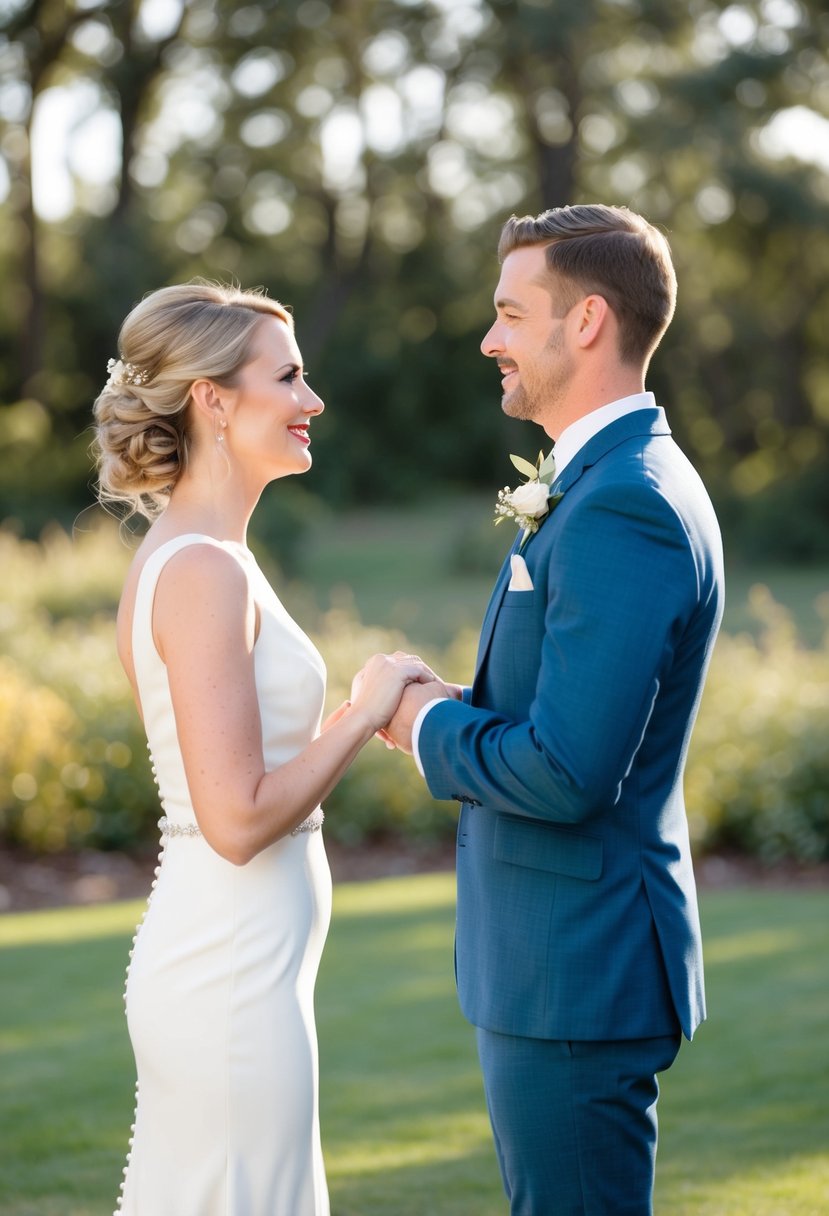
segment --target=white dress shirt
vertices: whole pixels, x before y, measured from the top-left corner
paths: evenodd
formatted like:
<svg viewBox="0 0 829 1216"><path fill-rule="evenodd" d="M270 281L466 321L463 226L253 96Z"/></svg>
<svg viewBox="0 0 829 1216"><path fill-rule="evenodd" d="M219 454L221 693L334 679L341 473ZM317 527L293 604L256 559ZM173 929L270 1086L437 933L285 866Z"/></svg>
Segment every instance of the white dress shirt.
<svg viewBox="0 0 829 1216"><path fill-rule="evenodd" d="M655 398L652 392L647 391L619 399L586 414L565 428L554 446L555 462L555 477L558 478L565 468L594 435L623 416L642 409L655 407ZM418 749L418 741L423 722L428 712L446 698L435 698L422 707L413 723L412 734L412 745L413 757L421 776L425 776Z"/></svg>

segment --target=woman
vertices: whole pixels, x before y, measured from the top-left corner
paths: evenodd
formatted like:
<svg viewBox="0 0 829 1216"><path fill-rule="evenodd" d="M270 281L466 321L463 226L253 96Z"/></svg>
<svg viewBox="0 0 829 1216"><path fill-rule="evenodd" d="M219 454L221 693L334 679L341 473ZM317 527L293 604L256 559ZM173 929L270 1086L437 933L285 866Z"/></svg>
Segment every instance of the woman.
<svg viewBox="0 0 829 1216"><path fill-rule="evenodd" d="M130 567L118 613L117 646L143 719L162 806L162 854L150 902L131 954L125 998L138 1075L136 1122L118 1210L128 1216L325 1216L329 1210L319 1135L313 989L330 915L331 883L322 841L320 804L364 745L391 719L406 683L432 676L413 656L374 656L363 670L348 701L319 728L325 685L323 659L282 606L246 546L246 527L262 490L272 480L310 468L309 425L324 405L306 382L290 314L262 294L195 282L149 294L125 319L109 380L94 405L101 496L126 501L154 519Z"/></svg>

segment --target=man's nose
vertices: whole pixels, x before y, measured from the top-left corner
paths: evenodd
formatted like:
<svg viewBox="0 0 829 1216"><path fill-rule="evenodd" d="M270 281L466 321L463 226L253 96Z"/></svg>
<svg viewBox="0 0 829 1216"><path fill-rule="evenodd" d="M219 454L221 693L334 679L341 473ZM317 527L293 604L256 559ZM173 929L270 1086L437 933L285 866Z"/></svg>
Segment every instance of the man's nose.
<svg viewBox="0 0 829 1216"><path fill-rule="evenodd" d="M480 348L483 354L488 357L494 357L502 351L503 347L498 334L497 322L493 324L485 335L481 343Z"/></svg>

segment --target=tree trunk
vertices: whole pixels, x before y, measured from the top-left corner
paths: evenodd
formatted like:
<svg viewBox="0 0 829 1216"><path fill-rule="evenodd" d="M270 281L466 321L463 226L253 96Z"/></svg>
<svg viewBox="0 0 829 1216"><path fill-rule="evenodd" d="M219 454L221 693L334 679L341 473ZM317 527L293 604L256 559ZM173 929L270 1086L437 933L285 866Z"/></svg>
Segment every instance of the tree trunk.
<svg viewBox="0 0 829 1216"><path fill-rule="evenodd" d="M42 19L43 0L36 0L20 10L6 26L5 37L9 44L17 44L23 49L28 69L28 80L31 96L29 112L21 131L25 144L25 151L19 162L20 176L12 198L17 194L16 216L24 234L21 253L21 271L27 291L27 302L21 324L21 357L20 374L22 395L42 396L44 387L37 382L43 369L46 323L39 253L39 224L34 208L32 170L32 126L37 100L48 85L50 71L59 59L73 29L88 17L86 10L66 15L63 24L56 28L45 29Z"/></svg>
<svg viewBox="0 0 829 1216"><path fill-rule="evenodd" d="M43 365L44 335L44 303L40 271L38 224L33 201L31 159L31 114L26 127L26 153L21 165L21 179L17 185L22 199L18 209L17 217L25 235L21 243L21 270L26 289L26 305L21 336L21 361L20 366L21 396L38 396L37 380Z"/></svg>

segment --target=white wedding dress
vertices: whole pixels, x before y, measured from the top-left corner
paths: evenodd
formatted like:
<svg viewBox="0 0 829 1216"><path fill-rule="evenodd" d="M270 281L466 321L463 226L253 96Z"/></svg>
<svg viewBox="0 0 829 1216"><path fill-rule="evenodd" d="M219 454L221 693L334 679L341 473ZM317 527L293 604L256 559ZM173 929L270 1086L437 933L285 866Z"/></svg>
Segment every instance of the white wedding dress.
<svg viewBox="0 0 829 1216"><path fill-rule="evenodd" d="M134 664L148 742L163 808L161 857L148 907L131 951L125 998L138 1078L135 1126L116 1216L329 1216L318 1120L318 1060L313 1004L314 984L330 918L331 880L321 834L322 812L319 808L294 833L274 843L245 866L235 866L214 852L199 832L189 796L164 665L153 643L151 618L156 583L166 561L186 545L217 545L243 566L259 611L260 629L255 646L255 670L266 768L273 770L303 749L318 734L325 688L325 667L317 651L286 611L245 547L194 534L175 538L150 555L139 577L133 625Z"/></svg>

